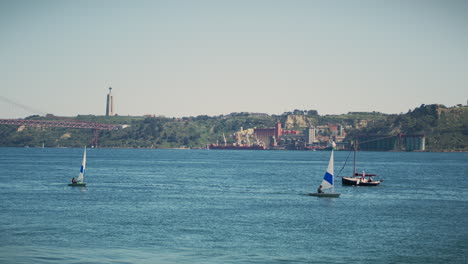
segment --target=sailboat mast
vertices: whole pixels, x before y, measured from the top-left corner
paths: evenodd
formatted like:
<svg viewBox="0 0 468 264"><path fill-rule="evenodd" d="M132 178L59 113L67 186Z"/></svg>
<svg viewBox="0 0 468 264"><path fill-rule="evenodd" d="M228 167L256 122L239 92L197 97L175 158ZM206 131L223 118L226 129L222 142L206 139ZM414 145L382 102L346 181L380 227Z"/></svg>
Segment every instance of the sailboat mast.
<svg viewBox="0 0 468 264"><path fill-rule="evenodd" d="M332 183L331 192L334 193L334 153L332 148L331 159L331 161L330 161L332 164L331 172L332 176Z"/></svg>
<svg viewBox="0 0 468 264"><path fill-rule="evenodd" d="M83 181L86 165L86 145L84 150L82 164L81 166L79 175L77 180L79 181L77 182L81 182Z"/></svg>
<svg viewBox="0 0 468 264"><path fill-rule="evenodd" d="M331 171L332 179L332 186L331 190L333 194L335 191L335 161L334 163L335 157L333 157L333 150L332 148L332 153L330 158L331 168L330 173Z"/></svg>
<svg viewBox="0 0 468 264"><path fill-rule="evenodd" d="M354 154L353 169L353 177L355 176L356 170L356 164L357 148L357 143L358 145L357 137L355 137L354 146Z"/></svg>
<svg viewBox="0 0 468 264"><path fill-rule="evenodd" d="M332 181L331 193L334 193L334 176L333 174Z"/></svg>

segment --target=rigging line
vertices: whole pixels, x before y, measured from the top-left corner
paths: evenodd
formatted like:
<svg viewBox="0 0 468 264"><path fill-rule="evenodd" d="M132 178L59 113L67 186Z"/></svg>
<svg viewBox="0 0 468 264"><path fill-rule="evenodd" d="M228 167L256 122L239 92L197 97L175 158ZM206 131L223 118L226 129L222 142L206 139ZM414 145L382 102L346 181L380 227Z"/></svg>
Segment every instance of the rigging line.
<svg viewBox="0 0 468 264"><path fill-rule="evenodd" d="M0 95L0 100L5 102L16 106L31 113L37 114L46 115L46 113L37 110L19 103L13 101L5 97Z"/></svg>
<svg viewBox="0 0 468 264"><path fill-rule="evenodd" d="M346 165L348 160L351 153L351 151L350 151L347 157L343 166L337 175L337 177L343 177L339 175L342 173L340 172L342 172Z"/></svg>
<svg viewBox="0 0 468 264"><path fill-rule="evenodd" d="M362 141L362 143L360 140L359 144L369 143L370 142L377 141L389 138L395 137L397 136L386 136L388 137L379 138L366 141Z"/></svg>

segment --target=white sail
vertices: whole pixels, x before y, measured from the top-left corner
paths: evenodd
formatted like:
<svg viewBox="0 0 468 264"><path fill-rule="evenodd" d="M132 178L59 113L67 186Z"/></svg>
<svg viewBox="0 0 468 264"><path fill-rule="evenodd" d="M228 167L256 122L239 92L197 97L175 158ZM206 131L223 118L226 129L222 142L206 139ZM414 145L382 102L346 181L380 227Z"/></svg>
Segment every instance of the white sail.
<svg viewBox="0 0 468 264"><path fill-rule="evenodd" d="M334 189L333 187L334 185L334 175L333 177L334 171L334 156L333 149L331 153L330 159L327 170L324 176L323 180L321 184L322 188L322 190L329 189L331 188L333 193Z"/></svg>
<svg viewBox="0 0 468 264"><path fill-rule="evenodd" d="M79 182L83 182L84 175L86 164L86 146L84 151L82 164L81 166L79 175L77 181Z"/></svg>

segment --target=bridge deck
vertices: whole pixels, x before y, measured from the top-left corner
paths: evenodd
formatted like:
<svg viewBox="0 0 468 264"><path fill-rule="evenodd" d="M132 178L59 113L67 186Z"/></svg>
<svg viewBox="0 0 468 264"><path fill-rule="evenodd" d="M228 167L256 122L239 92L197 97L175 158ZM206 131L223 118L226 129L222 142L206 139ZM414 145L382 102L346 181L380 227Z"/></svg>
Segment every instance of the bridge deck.
<svg viewBox="0 0 468 264"><path fill-rule="evenodd" d="M56 127L79 128L95 129L102 130L116 130L122 127L119 125L105 124L89 122L77 122L61 121L39 120L33 120L11 119L0 119L0 124L12 125L27 126L50 127Z"/></svg>

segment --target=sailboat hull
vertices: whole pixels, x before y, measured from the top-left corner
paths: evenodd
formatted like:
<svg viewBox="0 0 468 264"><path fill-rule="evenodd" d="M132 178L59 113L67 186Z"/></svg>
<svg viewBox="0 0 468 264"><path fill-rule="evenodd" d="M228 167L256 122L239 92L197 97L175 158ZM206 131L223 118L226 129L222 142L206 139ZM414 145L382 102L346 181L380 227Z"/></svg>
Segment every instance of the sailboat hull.
<svg viewBox="0 0 468 264"><path fill-rule="evenodd" d="M307 194L310 196L323 197L330 197L328 198L339 197L340 195L340 193L311 193Z"/></svg>
<svg viewBox="0 0 468 264"><path fill-rule="evenodd" d="M69 184L68 185L68 186L77 187L85 187L86 185L86 183L71 183Z"/></svg>
<svg viewBox="0 0 468 264"><path fill-rule="evenodd" d="M361 180L363 179L356 177L342 177L342 185L353 186L377 186L379 185L381 181L368 181L367 179L364 181Z"/></svg>

